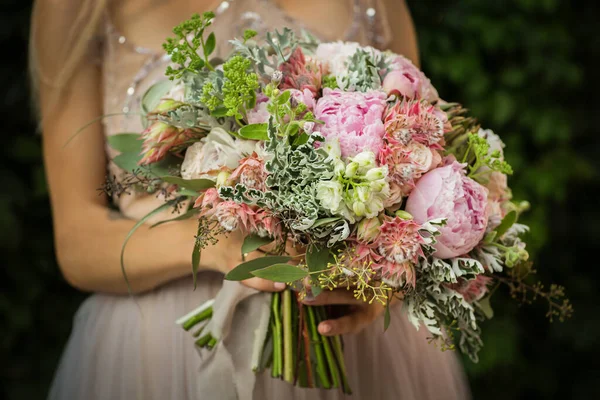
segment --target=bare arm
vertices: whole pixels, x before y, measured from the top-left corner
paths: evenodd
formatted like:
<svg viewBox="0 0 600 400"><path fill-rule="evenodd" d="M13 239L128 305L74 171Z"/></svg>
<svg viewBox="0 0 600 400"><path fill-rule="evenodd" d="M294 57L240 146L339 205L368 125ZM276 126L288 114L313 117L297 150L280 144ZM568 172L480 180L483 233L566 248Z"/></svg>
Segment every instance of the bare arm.
<svg viewBox="0 0 600 400"><path fill-rule="evenodd" d="M125 237L135 222L128 220L114 220L109 218L106 198L98 195L97 188L101 187L105 174L104 137L100 123L88 128L66 147L64 146L70 135L87 122L101 114L100 74L96 65L84 64L79 69L71 84L71 89L51 115L47 112L49 105L45 102L53 89L41 87L42 112L46 118L43 125L44 156L52 203L57 257L64 276L73 285L83 290L125 293L126 289L120 266L120 250ZM143 291L191 273L190 259L195 231L195 221L186 221L152 229L141 227L131 239L126 254L127 273L135 291ZM225 270L229 261L223 257L231 252L223 251L228 242L226 240L204 252L201 267Z"/></svg>
<svg viewBox="0 0 600 400"><path fill-rule="evenodd" d="M410 59L416 66L420 65L418 46L416 33L411 15L405 0L383 0L385 8L384 12L384 16L387 20L391 28L392 39L389 45L389 50L395 53L400 54Z"/></svg>

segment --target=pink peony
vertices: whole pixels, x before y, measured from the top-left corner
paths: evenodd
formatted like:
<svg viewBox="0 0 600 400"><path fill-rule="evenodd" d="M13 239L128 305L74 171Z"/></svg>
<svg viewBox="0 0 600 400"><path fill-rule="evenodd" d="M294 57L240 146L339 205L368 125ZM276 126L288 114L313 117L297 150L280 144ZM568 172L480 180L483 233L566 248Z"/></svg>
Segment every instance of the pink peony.
<svg viewBox="0 0 600 400"><path fill-rule="evenodd" d="M375 242L379 252L385 259L373 266L374 269L381 271L383 277L387 279L396 279L403 276L405 281L415 285L414 265L418 262L419 258L424 255L421 245L425 243L424 239L419 232L420 225L411 220L407 220L397 217L392 218L388 217L384 221L380 228L380 233Z"/></svg>
<svg viewBox="0 0 600 400"><path fill-rule="evenodd" d="M388 72L382 83L383 89L389 95L394 95L403 96L408 99L424 99L431 103L436 102L439 98L438 94L428 78L409 60L402 56L397 56L393 61L390 67L390 72Z"/></svg>
<svg viewBox="0 0 600 400"><path fill-rule="evenodd" d="M445 131L449 129L447 116L444 112L433 106L425 102L419 101L404 101L398 102L387 111L385 117L385 129L386 133L385 137L387 142L394 144L408 145L413 140L428 146L434 146L442 140Z"/></svg>
<svg viewBox="0 0 600 400"><path fill-rule="evenodd" d="M331 139L337 138L340 144L342 157L351 157L363 151L371 151L377 156L383 144L384 127L382 119L386 104L386 94L380 91L360 92L346 92L336 89L324 88L323 97L319 99L315 108L315 117L325 122L325 126L321 126L321 132L326 138Z"/></svg>
<svg viewBox="0 0 600 400"><path fill-rule="evenodd" d="M456 291L462 295L469 304L482 299L488 291L488 286L491 282L493 278L482 275L477 275L475 279L469 280L459 278L459 282L455 284L449 285L452 289Z"/></svg>
<svg viewBox="0 0 600 400"><path fill-rule="evenodd" d="M486 230L488 218L487 196L488 192L486 188L466 176L462 164L454 161L447 165L430 171L421 178L408 198L406 206L406 211L413 215L416 222L421 224L434 219L444 218L448 224L440 228L441 235L437 239L435 256L443 259L455 257L466 254L474 248L482 239Z"/></svg>

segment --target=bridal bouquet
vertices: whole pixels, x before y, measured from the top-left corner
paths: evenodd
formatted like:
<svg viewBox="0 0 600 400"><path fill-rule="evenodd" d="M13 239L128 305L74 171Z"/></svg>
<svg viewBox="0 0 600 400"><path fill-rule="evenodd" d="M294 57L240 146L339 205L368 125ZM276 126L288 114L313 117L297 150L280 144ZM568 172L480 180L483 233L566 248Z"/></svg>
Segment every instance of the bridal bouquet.
<svg viewBox="0 0 600 400"><path fill-rule="evenodd" d="M165 71L170 80L154 85L142 99L146 129L140 136L129 134L114 136L110 144L122 153L113 160L137 187L162 193L166 202L149 216L172 207L181 212L172 219L198 218L199 224L192 261L195 277L201 250L228 232L242 230L247 236L240 251L245 255L271 243L264 256L242 263L225 276L229 281L256 277L289 284L289 290L272 295L271 316L265 322L263 340L256 345L254 366L257 371L269 366L272 376L306 387L339 387L348 393L341 338L321 336L315 327L332 312L331 308L305 306L300 301L306 296L318 296L321 291L345 288L366 303L378 302L386 308L384 324L390 323L387 308L394 297L401 298L408 317L417 329L422 325L443 348L458 347L476 361L481 346L480 321L492 315L488 298L498 285L506 283L514 294L541 296L549 301L549 315L567 316L571 309L567 301L556 303L564 291L555 285L547 292L524 281L532 271L522 234L529 228L517 221L529 203L512 201L506 178L513 170L503 157L504 144L494 132L482 129L460 104L443 102L427 77L403 56L352 43L320 43L308 34L300 38L287 28L257 40L255 32L246 31L243 38L232 40L233 52L225 61L211 60L216 36L205 32L214 16L209 13L194 17L174 29L175 37L164 44L174 64ZM212 301L179 320L185 330L193 329L199 347L213 348L218 339L198 326L212 317ZM291 242L303 249L299 256L286 253L286 244Z"/></svg>

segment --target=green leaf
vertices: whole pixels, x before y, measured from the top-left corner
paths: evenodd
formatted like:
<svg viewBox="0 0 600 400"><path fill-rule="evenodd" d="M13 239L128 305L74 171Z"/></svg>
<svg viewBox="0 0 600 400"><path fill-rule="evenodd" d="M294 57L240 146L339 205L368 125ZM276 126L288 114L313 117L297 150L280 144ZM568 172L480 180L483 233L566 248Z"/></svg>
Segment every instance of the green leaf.
<svg viewBox="0 0 600 400"><path fill-rule="evenodd" d="M299 146L304 144L308 142L309 136L309 135L304 132L298 136L294 139L293 146Z"/></svg>
<svg viewBox="0 0 600 400"><path fill-rule="evenodd" d="M276 264L280 263L284 263L292 259L291 257L285 256L266 256L245 262L240 264L232 270L225 275L225 279L235 281L239 281L252 278L253 276L250 272L260 269Z"/></svg>
<svg viewBox="0 0 600 400"><path fill-rule="evenodd" d="M197 192L202 190L211 188L215 186L215 182L209 179L199 179L187 180L179 177L171 176L162 176L161 179L165 182L177 185L186 189L191 190Z"/></svg>
<svg viewBox="0 0 600 400"><path fill-rule="evenodd" d="M252 271L251 274L258 277L272 281L277 282L292 282L303 279L308 276L308 271L296 266L280 263L282 264L275 264L265 268L257 270Z"/></svg>
<svg viewBox="0 0 600 400"><path fill-rule="evenodd" d="M258 124L253 124L247 125L241 128L238 133L242 138L253 140L268 140L267 128L268 124L266 123L260 123Z"/></svg>
<svg viewBox="0 0 600 400"><path fill-rule="evenodd" d="M203 50L205 57L208 57L214 51L216 44L216 40L214 32L208 36L208 37L204 45L204 49Z"/></svg>
<svg viewBox="0 0 600 400"><path fill-rule="evenodd" d="M162 80L153 85L146 91L142 97L141 102L141 110L143 114L147 114L152 111L157 107L161 100L169 91L174 85L173 81L169 80ZM145 116L143 120L145 126Z"/></svg>
<svg viewBox="0 0 600 400"><path fill-rule="evenodd" d="M118 155L111 161L115 164L120 168L128 172L132 172L137 169L140 169L140 166L138 164L142 157L139 153L135 152L125 152L127 153L122 153Z"/></svg>
<svg viewBox="0 0 600 400"><path fill-rule="evenodd" d="M486 318L490 319L493 318L494 314L493 310L491 306L490 301L491 296L486 296L486 297L482 299L475 303L481 311L482 311Z"/></svg>
<svg viewBox="0 0 600 400"><path fill-rule="evenodd" d="M121 153L125 153L130 152L139 154L142 149L143 140L140 140L140 135L135 133L121 133L123 134L112 135L107 137L107 141L110 147L117 151Z"/></svg>
<svg viewBox="0 0 600 400"><path fill-rule="evenodd" d="M322 271L326 268L329 262L330 258L330 250L326 247L320 248L314 245L308 248L306 255L306 261L308 268L311 273Z"/></svg>
<svg viewBox="0 0 600 400"><path fill-rule="evenodd" d="M251 234L246 236L242 245L242 254L247 254L251 252L256 250L261 247L272 242L273 238L266 237L262 237L255 234Z"/></svg>
<svg viewBox="0 0 600 400"><path fill-rule="evenodd" d="M496 229L496 237L499 238L503 236L513 225L517 220L517 214L515 210L511 211L505 216L500 224Z"/></svg>
<svg viewBox="0 0 600 400"><path fill-rule="evenodd" d="M341 219L340 217L330 217L326 218L318 219L312 226L312 228L316 228L317 227L335 222Z"/></svg>
<svg viewBox="0 0 600 400"><path fill-rule="evenodd" d="M160 213L173 206L178 201L181 199L173 199L163 204L155 209L151 211L139 220L127 234L123 243L120 255L121 270L127 286L129 293L132 294L131 286L128 278L126 272L125 268L124 257L126 246L129 240L138 228L142 226L147 221L154 216Z"/></svg>
<svg viewBox="0 0 600 400"><path fill-rule="evenodd" d="M389 307L390 307L389 302L386 304L384 316L384 332L387 330L390 324L391 320L390 310Z"/></svg>
<svg viewBox="0 0 600 400"><path fill-rule="evenodd" d="M197 283L197 272L199 267L201 252L200 242L196 239L192 255L192 266L193 280L194 290L196 289ZM201 231L201 227L199 223L198 231L197 235L200 235Z"/></svg>
<svg viewBox="0 0 600 400"><path fill-rule="evenodd" d="M291 96L291 92L286 90L287 91L283 91L280 95L275 98L275 103L279 105L283 105L289 102Z"/></svg>
<svg viewBox="0 0 600 400"><path fill-rule="evenodd" d="M169 171L179 164L180 162L175 156L168 156L159 162L147 165L138 165L138 163L142 157L140 154L133 152L128 152L117 155L112 161L120 168L129 172L138 171L148 176L153 176L159 178L166 177L170 175Z"/></svg>
<svg viewBox="0 0 600 400"><path fill-rule="evenodd" d="M329 263L331 254L328 248L325 247L321 248L313 245L308 248L306 254L306 261L308 269L310 273L311 281L311 291L314 297L318 296L321 292L321 287L319 286L318 273L316 272L322 271L326 268L328 263Z"/></svg>
<svg viewBox="0 0 600 400"><path fill-rule="evenodd" d="M184 220L192 218L194 216L200 212L200 208L192 208L186 212L174 218L166 220L160 221L150 226L150 228L153 228L161 225L165 223L170 222Z"/></svg>
<svg viewBox="0 0 600 400"><path fill-rule="evenodd" d="M212 117L219 118L226 117L227 115L228 109L222 106L221 106L219 107L218 107L210 113Z"/></svg>

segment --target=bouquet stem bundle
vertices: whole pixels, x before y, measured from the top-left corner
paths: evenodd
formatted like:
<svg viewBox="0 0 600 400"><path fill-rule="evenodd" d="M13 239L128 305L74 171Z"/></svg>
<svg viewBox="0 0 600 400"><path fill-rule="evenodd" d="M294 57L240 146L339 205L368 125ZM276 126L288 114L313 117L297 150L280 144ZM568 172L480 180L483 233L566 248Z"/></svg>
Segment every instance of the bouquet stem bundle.
<svg viewBox="0 0 600 400"><path fill-rule="evenodd" d="M343 344L341 336L322 336L317 329L319 323L328 319L328 312L324 306L308 306L301 303L295 291L286 290L279 293L273 293L271 301L271 314L268 331L256 370L258 372L270 367L272 377L282 379L289 383L306 388L322 388L326 389L339 388L346 394L350 394L351 390L348 382L343 353ZM201 323L209 320L212 315L212 302L206 304L178 321L185 330L189 330ZM218 341L209 333L202 335L204 325L192 335L198 338L195 343L200 348L212 349Z"/></svg>

